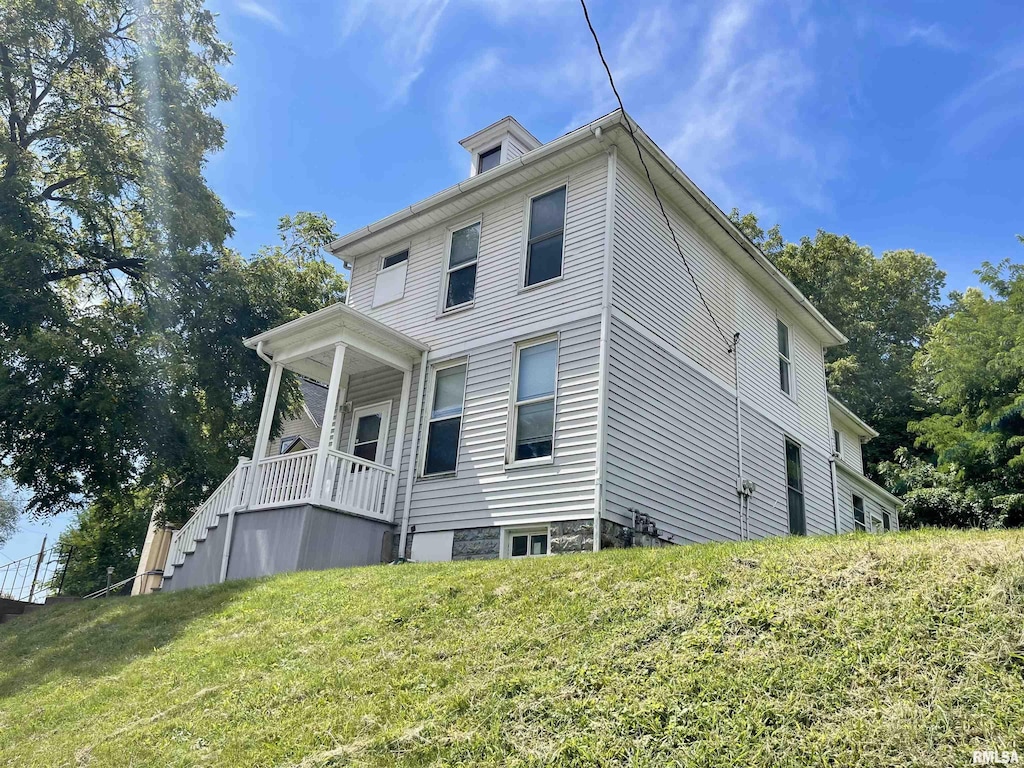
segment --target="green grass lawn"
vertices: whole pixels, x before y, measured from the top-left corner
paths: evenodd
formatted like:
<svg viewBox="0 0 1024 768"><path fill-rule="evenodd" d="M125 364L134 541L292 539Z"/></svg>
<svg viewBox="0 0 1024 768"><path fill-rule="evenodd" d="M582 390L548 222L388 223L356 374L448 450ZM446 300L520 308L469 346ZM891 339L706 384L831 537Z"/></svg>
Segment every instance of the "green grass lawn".
<svg viewBox="0 0 1024 768"><path fill-rule="evenodd" d="M57 606L0 626L0 766L219 766L476 765L967 766L976 749L1016 749L1024 759L1024 533L1020 532L932 533L836 537L609 552L518 561L390 566L294 574L172 594Z"/></svg>

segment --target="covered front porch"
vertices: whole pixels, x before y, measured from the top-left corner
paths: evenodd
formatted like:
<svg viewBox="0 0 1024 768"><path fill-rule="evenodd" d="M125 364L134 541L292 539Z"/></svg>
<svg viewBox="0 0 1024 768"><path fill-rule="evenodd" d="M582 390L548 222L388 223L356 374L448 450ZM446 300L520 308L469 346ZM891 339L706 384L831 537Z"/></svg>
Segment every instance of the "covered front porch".
<svg viewBox="0 0 1024 768"><path fill-rule="evenodd" d="M173 534L165 572L165 581L208 541L222 541L218 581L240 574L259 575L266 567L278 570L348 564L340 554L337 564L312 541L304 543L316 563L293 562L288 569L269 565L253 570L231 558L252 558L271 565L281 553L270 552L292 528L283 527L286 516L302 508L315 515L322 546L343 546L331 532L331 514L362 519L345 524L350 528L366 531L366 521L377 522L376 531L394 522L403 448L408 442L410 397L415 374L424 365L426 346L346 306L339 304L303 317L244 341L268 364L268 380L252 458L245 457L184 526ZM286 370L325 387L325 401L315 447L270 440L283 377ZM210 551L192 560L210 560ZM213 562L202 567L210 573ZM245 514L244 525L235 519ZM281 509L282 515L266 514Z"/></svg>

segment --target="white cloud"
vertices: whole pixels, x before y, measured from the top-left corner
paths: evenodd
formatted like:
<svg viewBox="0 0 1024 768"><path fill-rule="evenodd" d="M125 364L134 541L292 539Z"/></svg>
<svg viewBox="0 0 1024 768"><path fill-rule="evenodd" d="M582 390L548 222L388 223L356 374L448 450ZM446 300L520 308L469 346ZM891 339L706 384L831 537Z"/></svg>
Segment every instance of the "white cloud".
<svg viewBox="0 0 1024 768"><path fill-rule="evenodd" d="M236 9L241 13L281 32L287 32L285 24L277 14L264 5L253 0L236 0L235 5Z"/></svg>
<svg viewBox="0 0 1024 768"><path fill-rule="evenodd" d="M905 33L905 44L920 43L930 47L950 51L957 51L962 47L946 33L941 26L935 23L924 25L912 23Z"/></svg>
<svg viewBox="0 0 1024 768"><path fill-rule="evenodd" d="M1024 76L1024 54L1019 53L1016 47L996 58L995 64L983 75L973 81L954 96L940 110L941 116L951 128L949 147L955 151L965 153L984 148L993 138L1024 124Z"/></svg>

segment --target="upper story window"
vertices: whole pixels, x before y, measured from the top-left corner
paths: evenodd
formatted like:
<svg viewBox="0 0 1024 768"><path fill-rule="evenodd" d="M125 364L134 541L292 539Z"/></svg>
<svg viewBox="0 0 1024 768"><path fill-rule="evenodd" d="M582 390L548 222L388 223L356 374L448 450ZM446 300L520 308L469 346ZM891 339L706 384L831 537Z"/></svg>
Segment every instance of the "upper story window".
<svg viewBox="0 0 1024 768"><path fill-rule="evenodd" d="M882 515L882 525L884 531L891 531L891 519L890 515L888 511L883 510Z"/></svg>
<svg viewBox="0 0 1024 768"><path fill-rule="evenodd" d="M441 368L434 370L434 383L428 427L423 472L423 476L450 473L456 472L460 439L462 415L465 395L466 364L462 363Z"/></svg>
<svg viewBox="0 0 1024 768"><path fill-rule="evenodd" d="M475 287L480 236L480 222L452 231L449 245L448 265L445 278L444 309L446 310L473 303L475 296Z"/></svg>
<svg viewBox="0 0 1024 768"><path fill-rule="evenodd" d="M562 272L564 224L565 220L566 186L556 189L531 199L530 204L525 286L536 285L561 276Z"/></svg>
<svg viewBox="0 0 1024 768"><path fill-rule="evenodd" d="M864 500L862 497L854 494L852 497L852 501L854 513L855 530L863 531L867 531L867 525L865 513Z"/></svg>
<svg viewBox="0 0 1024 768"><path fill-rule="evenodd" d="M376 307L403 297L409 256L409 250L405 250L385 256L380 261L375 284L373 302L372 306Z"/></svg>
<svg viewBox="0 0 1024 768"><path fill-rule="evenodd" d="M553 441L558 347L556 339L531 342L517 346L511 443L512 447L511 455L512 461L523 461L553 456Z"/></svg>
<svg viewBox="0 0 1024 768"><path fill-rule="evenodd" d="M791 534L806 535L806 527L804 494L802 480L802 471L801 450L799 445L790 439L785 440L785 450L790 530Z"/></svg>
<svg viewBox="0 0 1024 768"><path fill-rule="evenodd" d="M842 452L842 437L840 431L836 429L833 430L834 444L834 452L839 456Z"/></svg>
<svg viewBox="0 0 1024 768"><path fill-rule="evenodd" d="M477 165L477 174L483 173L496 167L500 164L501 158L501 146L500 144L494 148L479 154Z"/></svg>
<svg viewBox="0 0 1024 768"><path fill-rule="evenodd" d="M779 382L781 391L788 395L792 395L793 383L790 330L788 326L779 319L777 323L778 342Z"/></svg>

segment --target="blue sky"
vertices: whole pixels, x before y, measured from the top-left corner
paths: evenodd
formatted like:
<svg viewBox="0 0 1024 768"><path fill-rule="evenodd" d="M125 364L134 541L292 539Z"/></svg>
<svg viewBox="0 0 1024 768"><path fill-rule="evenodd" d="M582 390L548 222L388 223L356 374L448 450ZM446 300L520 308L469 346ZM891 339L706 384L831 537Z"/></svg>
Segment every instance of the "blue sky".
<svg viewBox="0 0 1024 768"><path fill-rule="evenodd" d="M590 10L629 112L722 209L754 210L765 224L779 223L790 241L822 229L845 233L876 251L910 247L931 255L948 274L950 290L974 284L972 271L983 260L1024 259L1024 249L1013 236L1024 231L1024 18L1018 2L861 2L849 4L744 0L675 3L642 0L626 3L591 0ZM227 126L227 147L209 162L208 179L235 215L233 245L246 255L274 239L277 217L300 210L326 211L342 235L464 179L469 161L458 140L510 113L544 142L609 111L615 106L576 0L411 0L316 2L289 0L213 0L222 35L237 51L225 75L239 89L235 99L217 110ZM0 550L11 558L37 550L42 533L63 527L27 521L28 529Z"/></svg>

